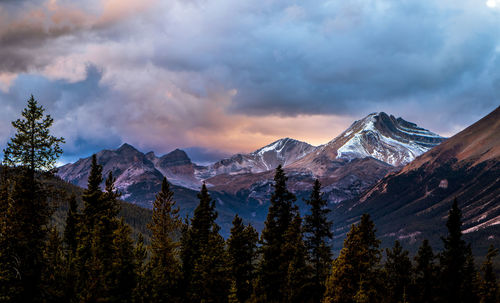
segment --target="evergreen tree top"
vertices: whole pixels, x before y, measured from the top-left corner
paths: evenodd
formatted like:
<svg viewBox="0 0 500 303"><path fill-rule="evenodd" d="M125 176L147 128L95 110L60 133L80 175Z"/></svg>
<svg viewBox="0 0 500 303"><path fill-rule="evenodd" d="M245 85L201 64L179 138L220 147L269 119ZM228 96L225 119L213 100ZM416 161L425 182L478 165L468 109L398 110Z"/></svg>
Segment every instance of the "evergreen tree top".
<svg viewBox="0 0 500 303"><path fill-rule="evenodd" d="M457 199L455 198L449 213L448 219L446 224L448 231L447 237L442 239L444 243L445 249L444 253L461 254L460 252L465 250L466 242L462 239L462 235L461 226L462 225L461 218L462 214L460 208L459 210Z"/></svg>
<svg viewBox="0 0 500 303"><path fill-rule="evenodd" d="M91 168L88 179L88 186L87 191L89 192L93 192L100 191L100 184L101 184L103 180L102 173L102 166L97 163L96 155L94 153L92 156Z"/></svg>
<svg viewBox="0 0 500 303"><path fill-rule="evenodd" d="M36 170L48 171L54 168L57 158L63 153L60 144L65 142L63 138L50 135L50 128L53 123L53 118L49 115L44 115L45 109L41 105L39 106L32 94L26 107L22 112L22 118L12 122L12 125L17 131L13 138L7 144L7 148L3 150L4 154L3 164L10 166L20 166L25 167L34 172Z"/></svg>
<svg viewBox="0 0 500 303"><path fill-rule="evenodd" d="M289 191L286 186L286 181L288 180L281 165L276 168L274 179L274 191L271 197L271 203L282 202L286 202L291 203L295 201L296 199L295 195Z"/></svg>

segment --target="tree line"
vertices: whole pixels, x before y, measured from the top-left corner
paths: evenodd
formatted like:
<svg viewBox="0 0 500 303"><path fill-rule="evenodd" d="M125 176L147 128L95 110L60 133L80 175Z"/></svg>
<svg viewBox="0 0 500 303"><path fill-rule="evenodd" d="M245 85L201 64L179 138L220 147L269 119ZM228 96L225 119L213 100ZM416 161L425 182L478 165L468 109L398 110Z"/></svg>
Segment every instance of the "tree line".
<svg viewBox="0 0 500 303"><path fill-rule="evenodd" d="M103 176L102 168L93 155L87 186L82 195L83 206L79 209L76 196L68 197L68 208L64 230L58 230L50 224L52 210L50 189L38 180L41 174L49 174L62 150L59 146L65 139L52 136L49 130L53 122L52 117L43 115L44 109L31 97L21 119L12 123L17 132L4 151L4 163L0 183L0 302L269 302L395 302L493 302L499 302L499 287L493 266L497 250L490 246L485 263L477 271L470 246L462 239L460 210L455 199L447 220L448 233L443 238L444 250L436 255L425 239L413 259L397 240L391 249L382 250L376 235L375 225L368 215L363 215L358 223L351 226L339 255L334 259L330 245L333 237L327 202L321 192L321 183L316 179L307 203L310 212L302 216L296 204L296 196L286 187L287 178L281 166L276 169L268 214L261 234L235 214L229 238L225 240L219 233L215 204L204 183L198 195L199 203L191 218L181 218L169 183L165 178L153 204L152 220L147 227L151 232L151 243L146 245L141 235L137 241L132 240L131 229L119 216L120 204L112 173Z"/></svg>

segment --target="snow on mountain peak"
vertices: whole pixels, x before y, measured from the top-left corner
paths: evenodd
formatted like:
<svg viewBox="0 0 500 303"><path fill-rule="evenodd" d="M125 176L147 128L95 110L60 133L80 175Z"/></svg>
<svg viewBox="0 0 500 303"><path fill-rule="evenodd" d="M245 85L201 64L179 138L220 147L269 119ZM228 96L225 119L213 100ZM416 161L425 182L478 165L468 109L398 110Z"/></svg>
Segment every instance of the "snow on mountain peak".
<svg viewBox="0 0 500 303"><path fill-rule="evenodd" d="M305 156L316 148L308 143L289 138L282 138L267 145L249 154L237 154L227 159L221 160L205 168L199 168L196 173L200 179L205 179L216 175L225 174L258 173L274 169L279 165L285 166L296 161Z"/></svg>
<svg viewBox="0 0 500 303"><path fill-rule="evenodd" d="M337 158L352 159L357 158L372 157L390 164L396 166L407 164L423 153L445 140L445 138L427 130L419 127L414 123L406 121L400 117L396 118L383 112L369 114L364 118L355 122L345 131L339 136L328 144L338 146L337 151Z"/></svg>
<svg viewBox="0 0 500 303"><path fill-rule="evenodd" d="M267 152L272 151L276 151L279 155L283 150L285 148L288 144L288 146L296 144L304 144L304 142L303 142L289 138L283 138L276 141L253 152L252 153L252 154L257 155L262 155Z"/></svg>

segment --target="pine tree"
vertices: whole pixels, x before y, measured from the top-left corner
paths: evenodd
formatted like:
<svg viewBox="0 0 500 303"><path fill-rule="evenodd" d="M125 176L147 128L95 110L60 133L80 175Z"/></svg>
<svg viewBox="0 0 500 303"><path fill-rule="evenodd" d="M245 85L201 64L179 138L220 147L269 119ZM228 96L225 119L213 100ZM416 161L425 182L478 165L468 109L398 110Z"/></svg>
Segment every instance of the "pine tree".
<svg viewBox="0 0 500 303"><path fill-rule="evenodd" d="M435 257L431 247L427 239L424 239L415 257L414 278L412 285L411 298L410 302L432 303L437 301L437 290L439 270L438 266L435 263Z"/></svg>
<svg viewBox="0 0 500 303"><path fill-rule="evenodd" d="M282 253L285 243L285 235L298 208L294 204L296 197L287 189L286 184L287 179L281 165L276 168L276 172L274 178L274 190L271 197L271 201L261 238L262 245L261 250L262 258L258 270L257 287L255 293L255 300L265 302L283 302L285 299L285 293L289 263L287 258L282 259Z"/></svg>
<svg viewBox="0 0 500 303"><path fill-rule="evenodd" d="M100 186L102 179L102 167L97 163L95 154L92 158L91 169L88 180L88 187L84 192L82 199L84 202L84 207L81 218L81 223L78 237L79 243L75 262L78 274L77 289L77 293L80 301L94 301L107 300L113 296L113 288L120 282L116 280L113 266L118 248L114 240L118 237L126 238L123 234L125 231L117 217L119 210L119 204L117 199L119 196L114 187L114 179L112 173L109 173L105 183L105 192L101 191ZM122 234L117 232L121 230Z"/></svg>
<svg viewBox="0 0 500 303"><path fill-rule="evenodd" d="M43 254L47 232L47 227L51 214L47 199L47 191L36 178L36 174L41 171L50 170L62 152L60 145L65 140L50 135L50 128L54 121L49 115L43 116L44 108L38 105L32 95L26 107L22 112L22 118L11 123L17 131L4 150L3 164L7 166L19 166L22 172L15 177L13 186L9 189L7 203L2 207L4 214L2 218L3 231L6 248L1 252L0 262L0 270L5 290L3 294L9 300L24 302L38 301L41 297L41 280L44 258Z"/></svg>
<svg viewBox="0 0 500 303"><path fill-rule="evenodd" d="M153 300L157 302L168 302L181 300L178 292L181 276L180 265L177 253L179 243L174 240L180 230L182 222L179 217L179 208L176 207L172 192L166 178L164 178L162 184L161 190L156 196L153 206L152 222L148 226L152 233L151 240L151 250L152 254L150 264L151 284L152 290L150 294Z"/></svg>
<svg viewBox="0 0 500 303"><path fill-rule="evenodd" d="M440 276L441 286L440 292L442 295L441 300L444 302L468 302L464 300L469 297L468 292L473 290L467 289L463 289L464 283L469 282L466 270L467 260L467 246L465 242L462 238L461 225L461 212L458 206L457 200L455 199L451 208L446 225L448 230L447 238L442 238L444 245L444 249L440 256L441 278Z"/></svg>
<svg viewBox="0 0 500 303"><path fill-rule="evenodd" d="M186 227L183 232L181 244L181 256L186 289L185 300L188 302L227 302L230 288L229 269L227 265L228 259L225 247L225 241L219 234L220 227L215 222L217 215L215 208L215 203L211 198L204 183L198 197L200 200L199 204L195 210L190 226Z"/></svg>
<svg viewBox="0 0 500 303"><path fill-rule="evenodd" d="M118 228L114 231L113 240L112 239L114 253L112 258L112 262L110 288L110 298L107 299L111 302L129 302L133 296L133 292L136 287L137 280L136 273L136 261L134 253L134 248L133 241L131 238L131 228L126 224L122 218L118 224Z"/></svg>
<svg viewBox="0 0 500 303"><path fill-rule="evenodd" d="M470 244L467 244L465 254L465 263L463 273L463 279L461 287L461 294L462 302L473 303L479 303L479 287L478 273L475 267L475 262Z"/></svg>
<svg viewBox="0 0 500 303"><path fill-rule="evenodd" d="M321 184L316 178L310 198L306 202L311 208L311 214L305 216L304 230L306 235L306 241L305 241L313 268L313 276L314 288L312 291L313 302L320 302L325 290L325 282L328 275L332 257L331 249L327 241L332 239L333 235L331 231L332 223L327 217L330 210L327 206L328 205L321 192Z"/></svg>
<svg viewBox="0 0 500 303"><path fill-rule="evenodd" d="M67 302L66 294L65 272L63 257L62 242L60 238L59 233L55 227L50 230L47 243L44 252L45 261L42 276L42 302Z"/></svg>
<svg viewBox="0 0 500 303"><path fill-rule="evenodd" d="M334 303L371 302L377 302L381 300L379 291L381 287L378 278L380 274L379 266L380 258L380 252L379 247L380 241L376 238L374 224L368 215L364 214L361 218L360 224L352 225L345 240L343 247L339 255L332 263L332 272L326 283L326 290L323 302Z"/></svg>
<svg viewBox="0 0 500 303"><path fill-rule="evenodd" d="M67 213L66 222L63 237L63 241L64 261L65 267L64 272L65 276L64 280L65 286L65 298L70 299L75 297L75 290L77 277L78 277L76 272L77 268L75 261L78 244L78 228L80 228L80 221L79 223L80 216L78 212L78 208L75 194L69 198L69 207Z"/></svg>
<svg viewBox="0 0 500 303"><path fill-rule="evenodd" d="M482 271L483 273L480 288L480 303L497 303L500 295L499 291L499 287L493 267L493 263L492 260L498 255L498 250L494 248L494 246L490 244L486 257L486 259L482 266Z"/></svg>
<svg viewBox="0 0 500 303"><path fill-rule="evenodd" d="M23 119L18 119L11 124L17 131L16 135L8 142L7 147L4 151L4 165L11 166L20 166L28 169L33 179L35 171L42 170L49 170L53 168L58 157L62 154L62 150L59 145L64 142L64 138L58 138L50 135L50 128L54 122L50 115L43 116L45 109L39 105L32 95L28 102L27 106L22 112Z"/></svg>
<svg viewBox="0 0 500 303"><path fill-rule="evenodd" d="M0 189L0 302L15 302L22 290L21 284L19 280L18 262L19 260L15 257L14 250L16 243L15 235L12 234L12 227L10 217L14 203L12 199L12 191L11 189L13 181L8 178L7 173L8 168L4 167L2 169Z"/></svg>
<svg viewBox="0 0 500 303"><path fill-rule="evenodd" d="M66 221L64 232L64 236L63 241L66 249L66 253L70 259L76 254L77 242L78 213L76 197L74 194L70 198L69 203L69 207L67 212Z"/></svg>
<svg viewBox="0 0 500 303"><path fill-rule="evenodd" d="M311 295L311 291L313 287L311 280L312 269L307 261L307 249L303 241L302 220L297 212L285 234L285 242L282 254L282 258L288 260L287 278L285 292L285 301L291 303L312 302Z"/></svg>
<svg viewBox="0 0 500 303"><path fill-rule="evenodd" d="M82 199L84 203L83 216L84 221L82 225L91 227L95 225L97 221L99 214L100 205L102 198L103 193L99 185L103 182L102 173L102 166L97 163L97 159L95 154L93 154L91 162L91 167L88 179L88 183L87 188L82 195Z"/></svg>
<svg viewBox="0 0 500 303"><path fill-rule="evenodd" d="M75 263L78 274L76 292L79 301L96 301L102 294L101 288L105 285L101 275L102 266L101 262L96 255L96 247L98 243L96 228L99 220L99 214L100 204L103 198L103 193L99 185L103 182L102 173L102 167L97 162L96 156L92 155L91 169L89 175L87 188L82 195L83 205L84 207L82 212L80 228L78 232L78 237L79 241L77 251Z"/></svg>
<svg viewBox="0 0 500 303"><path fill-rule="evenodd" d="M384 277L385 275L384 283L386 288L385 302L393 303L404 302L405 297L408 293L411 280L411 273L412 265L408 256L409 252L403 249L399 241L396 240L393 249L386 249L387 258L384 267Z"/></svg>
<svg viewBox="0 0 500 303"><path fill-rule="evenodd" d="M246 302L250 297L253 291L253 283L255 276L255 265L258 234L256 230L250 225L245 226L242 219L237 214L233 220L230 236L227 242L232 278L234 282L233 289L236 299L240 302Z"/></svg>
<svg viewBox="0 0 500 303"><path fill-rule="evenodd" d="M152 283L151 279L147 279L151 276L148 270L148 263L146 263L148 256L148 251L146 246L144 242L144 237L142 233L139 233L137 242L134 249L135 267L135 274L137 281L136 285L133 292L133 302L139 303L148 302L152 301L151 296L152 289L150 288L150 284Z"/></svg>

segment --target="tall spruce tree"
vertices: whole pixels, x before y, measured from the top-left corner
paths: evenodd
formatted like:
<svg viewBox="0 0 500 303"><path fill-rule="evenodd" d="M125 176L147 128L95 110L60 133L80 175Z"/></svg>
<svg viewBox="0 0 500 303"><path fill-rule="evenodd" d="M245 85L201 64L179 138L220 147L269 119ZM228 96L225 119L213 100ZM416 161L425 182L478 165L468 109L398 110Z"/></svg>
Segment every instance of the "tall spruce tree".
<svg viewBox="0 0 500 303"><path fill-rule="evenodd" d="M380 284L379 278L380 274L379 263L381 258L379 247L380 241L376 238L374 224L371 220L369 214L362 215L360 223L352 226L345 239L343 247L339 255L332 263L332 272L326 283L326 290L323 302L332 303L375 302L381 301Z"/></svg>
<svg viewBox="0 0 500 303"><path fill-rule="evenodd" d="M66 253L69 259L72 259L76 253L77 244L77 238L78 218L79 214L78 213L78 207L75 194L70 197L69 204L66 219L63 242L65 247Z"/></svg>
<svg viewBox="0 0 500 303"><path fill-rule="evenodd" d="M195 211L189 226L184 229L181 242L181 255L185 286L185 296L184 300L187 302L227 302L230 288L230 271L227 265L228 259L225 247L225 242L219 233L220 228L215 222L217 215L215 208L215 203L211 198L204 183L198 197L200 201Z"/></svg>
<svg viewBox="0 0 500 303"><path fill-rule="evenodd" d="M136 271L136 261L134 253L134 246L133 241L131 238L131 229L124 221L122 217L118 223L118 227L114 230L113 239L112 237L113 251L111 272L110 287L110 297L106 299L110 302L130 302L133 297L133 292L136 287L137 280Z"/></svg>
<svg viewBox="0 0 500 303"><path fill-rule="evenodd" d="M139 233L137 242L134 249L135 267L135 274L137 281L136 285L133 291L133 302L138 303L143 303L152 301L151 295L152 289L150 285L152 281L149 279L151 275L149 271L150 267L148 267L147 258L148 260L148 251L147 247L144 242L144 237L142 233Z"/></svg>
<svg viewBox="0 0 500 303"><path fill-rule="evenodd" d="M255 269L256 253L258 238L258 232L250 225L245 226L242 219L236 214L232 223L233 225L231 229L230 236L227 242L229 259L231 270L232 278L234 282L233 289L237 301L244 303L249 299L253 291L253 283L255 276Z"/></svg>
<svg viewBox="0 0 500 303"><path fill-rule="evenodd" d="M499 302L500 297L499 288L495 272L493 266L493 259L498 255L498 250L494 248L494 246L490 244L486 257L486 259L482 266L482 276L480 288L480 303L494 303Z"/></svg>
<svg viewBox="0 0 500 303"><path fill-rule="evenodd" d="M320 302L325 290L324 284L328 275L332 259L332 254L330 246L328 242L332 239L333 235L331 230L332 226L332 222L328 220L328 214L330 211L327 206L328 205L321 192L321 183L316 178L310 197L306 202L311 207L311 213L305 216L304 230L306 238L305 242L309 253L309 258L313 268L313 277L314 287L312 291L313 302Z"/></svg>
<svg viewBox="0 0 500 303"><path fill-rule="evenodd" d="M69 200L69 205L66 218L66 222L63 237L63 247L65 270L64 268L65 298L69 301L74 299L75 295L75 290L77 278L77 269L75 261L78 245L78 230L80 227L80 221L79 223L80 216L78 212L78 207L75 194L73 194Z"/></svg>
<svg viewBox="0 0 500 303"><path fill-rule="evenodd" d="M470 263L467 264L468 247L462 237L461 224L461 210L459 209L457 200L455 199L451 208L446 225L448 230L447 238L442 238L444 245L444 249L440 255L441 280L441 302L455 302L459 303L464 302L472 295L473 289L464 289L464 286L474 278L470 278Z"/></svg>
<svg viewBox="0 0 500 303"><path fill-rule="evenodd" d="M43 252L48 231L47 227L51 214L47 199L47 191L35 177L38 172L50 170L62 152L60 145L65 140L51 135L50 130L54 120L48 115L44 116L45 109L31 96L26 107L22 112L22 117L11 123L17 131L7 144L7 148L3 150L4 154L3 164L10 167L15 166L19 167L21 172L16 174L13 186L9 189L8 200L4 207L4 215L1 219L4 227L3 232L5 243L8 247L1 252L0 263L0 270L2 283L5 290L4 297L17 302L28 302L39 301L41 297L41 278L44 260Z"/></svg>
<svg viewBox="0 0 500 303"><path fill-rule="evenodd" d="M149 274L150 272L151 293L149 294L154 302L168 302L179 301L181 295L178 290L181 277L181 273L180 264L178 256L178 249L179 243L175 239L179 235L182 222L179 216L179 208L176 207L172 192L166 178L163 179L161 190L156 196L153 206L152 222L147 226L151 231L151 256Z"/></svg>
<svg viewBox="0 0 500 303"><path fill-rule="evenodd" d="M288 261L288 265L286 281L286 287L283 291L285 292L285 302L295 303L312 302L311 293L313 288L313 284L311 279L312 269L309 264L307 258L307 249L303 240L302 220L298 212L294 217L290 225L285 234L285 243L283 247L282 257Z"/></svg>
<svg viewBox="0 0 500 303"><path fill-rule="evenodd" d="M408 256L409 252L403 249L403 248L398 240L396 240L393 249L386 249L386 253L387 257L384 266L384 282L386 291L384 301L390 303L407 302L411 277L412 264Z"/></svg>
<svg viewBox="0 0 500 303"><path fill-rule="evenodd" d="M276 169L274 180L274 190L271 197L270 205L264 228L261 235L261 250L262 258L258 270L257 286L255 292L255 300L263 302L284 302L286 295L287 276L289 264L289 258L283 258L282 252L285 244L285 235L297 210L297 208L294 203L296 199L295 195L289 191L286 186L287 178L280 164Z"/></svg>
<svg viewBox="0 0 500 303"><path fill-rule="evenodd" d="M430 303L437 302L438 295L437 290L439 272L439 268L435 262L436 258L427 239L424 239L421 246L419 248L417 254L414 258L415 262L415 266L413 270L414 276L411 289L411 296L409 302L413 302Z"/></svg>
<svg viewBox="0 0 500 303"><path fill-rule="evenodd" d="M114 188L115 179L110 171L105 181L105 191L101 197L97 221L93 234L95 243L93 249L95 253L93 257L100 269L101 281L99 292L102 292L102 298L108 298L113 297L114 288L121 283L125 283L120 279L129 279L124 276L116 276L114 265L117 254L117 249L121 249L116 245L115 240L119 237L127 238L124 234L127 231L119 229L124 228L117 217L120 209L119 203L117 199L120 195Z"/></svg>
<svg viewBox="0 0 500 303"><path fill-rule="evenodd" d="M476 269L474 257L472 251L470 244L467 244L466 248L465 257L465 263L463 275L464 279L462 282L461 290L462 302L473 303L479 303L479 288L480 288L477 269Z"/></svg>
<svg viewBox="0 0 500 303"><path fill-rule="evenodd" d="M9 220L9 213L13 204L11 193L12 180L7 177L7 168L3 167L1 172L0 185L0 302L14 302L18 295L21 289L18 277L17 265L17 260L14 256L14 249L15 239L11 232L11 228Z"/></svg>
<svg viewBox="0 0 500 303"><path fill-rule="evenodd" d="M102 294L99 288L106 284L101 279L101 266L100 261L96 257L97 235L95 231L99 218L99 213L100 203L103 198L103 193L99 185L103 182L102 173L102 166L97 163L96 155L92 155L92 159L87 188L83 193L82 197L83 203L83 208L80 227L78 231L78 244L75 262L76 269L78 273L76 289L76 293L78 297L78 301L96 301Z"/></svg>
<svg viewBox="0 0 500 303"><path fill-rule="evenodd" d="M7 148L3 150L4 156L3 164L7 166L20 166L26 168L33 178L36 171L45 170L49 170L53 168L58 157L62 154L62 150L59 145L64 142L64 138L60 138L50 135L50 128L53 123L53 119L48 115L43 116L45 110L43 106L39 106L32 94L28 101L27 106L22 112L22 118L12 122L12 125L17 131L13 138L7 143Z"/></svg>
<svg viewBox="0 0 500 303"><path fill-rule="evenodd" d="M120 209L118 199L119 195L114 188L114 177L110 171L105 183L105 193L99 188L102 181L102 168L97 162L96 156L93 154L90 174L88 180L88 187L84 192L82 199L84 203L84 208L81 217L81 223L78 236L79 240L75 262L78 274L77 285L77 293L80 301L97 301L108 300L114 296L114 289L123 282L117 278L113 264L119 248L116 244L116 237L126 238L123 233L119 234L120 229L124 232L120 222L117 218ZM122 279L129 279L124 275Z"/></svg>
<svg viewBox="0 0 500 303"><path fill-rule="evenodd" d="M44 250L45 260L42 276L42 302L68 302L68 298L66 296L66 283L65 278L66 269L64 265L63 254L62 241L60 238L59 233L56 227L53 227L49 232L47 244Z"/></svg>

